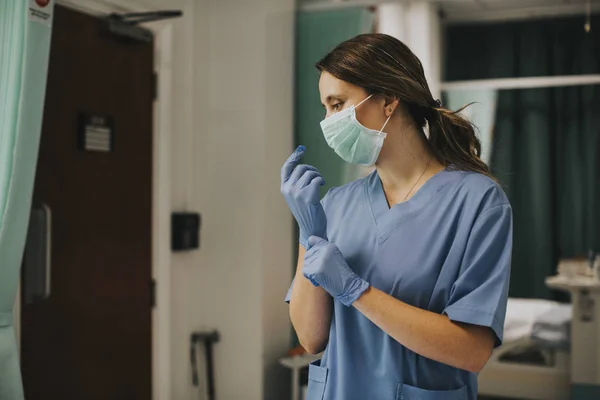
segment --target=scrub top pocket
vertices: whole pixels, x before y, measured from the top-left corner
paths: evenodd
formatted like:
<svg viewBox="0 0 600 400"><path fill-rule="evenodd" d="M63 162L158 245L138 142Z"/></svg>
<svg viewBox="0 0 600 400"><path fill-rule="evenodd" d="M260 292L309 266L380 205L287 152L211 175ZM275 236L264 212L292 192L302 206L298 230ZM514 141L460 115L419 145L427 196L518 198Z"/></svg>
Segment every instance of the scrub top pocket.
<svg viewBox="0 0 600 400"><path fill-rule="evenodd" d="M396 400L468 400L468 393L466 385L456 390L442 391L435 391L422 389L405 384L399 384Z"/></svg>
<svg viewBox="0 0 600 400"><path fill-rule="evenodd" d="M320 366L320 360L317 360L309 365L308 388L306 398L306 400L323 400L327 381L328 369Z"/></svg>

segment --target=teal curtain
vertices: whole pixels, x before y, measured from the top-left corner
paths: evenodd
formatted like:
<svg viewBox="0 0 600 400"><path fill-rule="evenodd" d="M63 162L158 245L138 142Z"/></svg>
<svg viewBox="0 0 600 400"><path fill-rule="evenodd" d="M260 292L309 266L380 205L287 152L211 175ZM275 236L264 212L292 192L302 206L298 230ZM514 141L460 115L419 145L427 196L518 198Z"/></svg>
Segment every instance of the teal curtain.
<svg viewBox="0 0 600 400"><path fill-rule="evenodd" d="M50 26L53 9L53 2L38 7L34 2L18 0L2 0L0 4L0 213L0 399L5 400L23 399L19 362L12 314L19 278L19 272L27 229L41 128L51 30Z"/></svg>
<svg viewBox="0 0 600 400"><path fill-rule="evenodd" d="M492 151L492 169L504 185L514 210L514 248L510 295L518 297L562 298L544 285L545 277L555 274L559 258L586 257L590 249L600 251L600 113L600 86L581 86L522 90L500 91L497 104ZM498 25L464 26L450 27L447 32L447 80L455 80L506 77L600 74L600 31L584 32L581 17L556 20L542 20ZM600 26L600 18L593 17L592 26Z"/></svg>
<svg viewBox="0 0 600 400"><path fill-rule="evenodd" d="M341 160L327 144L320 129L320 121L324 118L325 112L321 104L318 86L319 74L314 65L338 44L359 34L372 32L374 27L374 13L366 8L349 8L341 10L314 12L301 12L297 13L296 30L295 75L295 145L303 144L308 148L302 162L314 166L320 170L326 180L326 184L322 189L322 196L330 188L342 185L358 177L362 171L358 167L348 164ZM295 332L292 332L292 346L299 345ZM292 275L295 271L298 253L294 253ZM296 229L295 248L297 249L298 233Z"/></svg>
<svg viewBox="0 0 600 400"><path fill-rule="evenodd" d="M323 137L319 123L324 118L325 112L321 104L318 88L319 73L315 68L315 64L338 44L359 34L373 32L374 16L373 11L363 8L349 8L341 10L316 12L299 12L297 16L296 33L295 111L295 130L296 144L304 144L307 148L307 152L302 162L313 165L321 171L327 183L323 192L333 186L339 186L357 177L360 172L359 168L346 163L337 156L329 147Z"/></svg>

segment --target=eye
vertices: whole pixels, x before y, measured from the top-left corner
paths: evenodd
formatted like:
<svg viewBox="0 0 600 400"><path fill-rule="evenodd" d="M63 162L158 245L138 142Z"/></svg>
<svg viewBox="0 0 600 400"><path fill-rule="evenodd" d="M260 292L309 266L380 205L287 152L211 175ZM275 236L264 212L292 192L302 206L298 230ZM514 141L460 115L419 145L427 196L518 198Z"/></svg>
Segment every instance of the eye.
<svg viewBox="0 0 600 400"><path fill-rule="evenodd" d="M333 111L337 112L337 111L341 110L341 109L343 105L343 103L339 102L341 103L336 103L331 106L333 107L331 107Z"/></svg>

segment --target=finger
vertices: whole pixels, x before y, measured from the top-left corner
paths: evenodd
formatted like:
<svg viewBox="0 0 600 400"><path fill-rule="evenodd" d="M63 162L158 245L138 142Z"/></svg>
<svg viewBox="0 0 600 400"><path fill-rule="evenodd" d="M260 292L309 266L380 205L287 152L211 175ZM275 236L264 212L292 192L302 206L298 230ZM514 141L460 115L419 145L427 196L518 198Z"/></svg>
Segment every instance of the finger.
<svg viewBox="0 0 600 400"><path fill-rule="evenodd" d="M317 236L312 236L316 239L312 243L307 240L308 247L308 251L307 249L304 257L305 265L311 263L314 259L318 258L322 251L324 246L323 245L328 243L327 241Z"/></svg>
<svg viewBox="0 0 600 400"><path fill-rule="evenodd" d="M319 174L317 177L313 178L311 182L307 185L313 190L319 190L317 189L325 184L325 181L323 177Z"/></svg>
<svg viewBox="0 0 600 400"><path fill-rule="evenodd" d="M315 167L308 165L302 164L297 166L296 166L294 170L291 174L288 179L288 182L292 184L293 187L307 171L316 171L318 172Z"/></svg>
<svg viewBox="0 0 600 400"><path fill-rule="evenodd" d="M319 248L317 247L308 245L308 249L305 254L304 258L305 266L314 260L317 256L319 252Z"/></svg>
<svg viewBox="0 0 600 400"><path fill-rule="evenodd" d="M296 166L296 167L288 179L288 181L292 183L292 184L296 184L300 178L302 176L308 171L314 171L320 175L322 175L321 174L318 169L317 169L311 165L305 164L301 164ZM299 171L295 174L293 173L297 171Z"/></svg>
<svg viewBox="0 0 600 400"><path fill-rule="evenodd" d="M297 167L302 167L306 169L304 170L310 171L314 171L320 174L319 170L315 167L311 165L305 164L301 164Z"/></svg>
<svg viewBox="0 0 600 400"><path fill-rule="evenodd" d="M320 175L318 171L312 170L308 170L303 173L303 174L294 185L294 186L299 188L303 188L309 185L313 179L320 177Z"/></svg>
<svg viewBox="0 0 600 400"><path fill-rule="evenodd" d="M328 242L324 239L313 235L308 238L308 243L311 248L319 245L327 243Z"/></svg>
<svg viewBox="0 0 600 400"><path fill-rule="evenodd" d="M307 280L311 282L313 286L318 287L319 287L319 283L314 279L314 274L310 272L306 271L303 271L303 275Z"/></svg>
<svg viewBox="0 0 600 400"><path fill-rule="evenodd" d="M300 145L288 158L285 162L281 170L281 178L282 182L287 181L295 168L297 164L304 154L306 149L303 145Z"/></svg>

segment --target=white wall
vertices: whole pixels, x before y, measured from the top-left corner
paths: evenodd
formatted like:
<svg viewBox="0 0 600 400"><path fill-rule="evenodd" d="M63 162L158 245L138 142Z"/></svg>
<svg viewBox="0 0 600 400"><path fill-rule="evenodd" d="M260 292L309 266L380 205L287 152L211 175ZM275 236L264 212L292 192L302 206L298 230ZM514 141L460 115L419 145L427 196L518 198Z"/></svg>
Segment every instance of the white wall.
<svg viewBox="0 0 600 400"><path fill-rule="evenodd" d="M286 305L283 301L291 276L292 254L292 219L279 192L279 168L292 148L294 0L198 0L187 3L184 20L175 25L174 72L174 98L171 199L174 210L197 210L202 213L201 250L187 254L176 254L172 256L171 361L172 399L198 399L200 394L191 385L189 355L189 335L195 329L219 329L222 337L215 350L217 396L221 399L284 399L288 394L289 377L277 364L277 359L286 353L290 342L290 328Z"/></svg>
<svg viewBox="0 0 600 400"><path fill-rule="evenodd" d="M437 5L431 2L419 1L388 3L380 5L378 9L379 32L388 34L397 38L409 46L422 63L427 81L434 98L440 97L442 51L441 42L441 21Z"/></svg>

